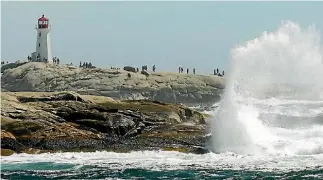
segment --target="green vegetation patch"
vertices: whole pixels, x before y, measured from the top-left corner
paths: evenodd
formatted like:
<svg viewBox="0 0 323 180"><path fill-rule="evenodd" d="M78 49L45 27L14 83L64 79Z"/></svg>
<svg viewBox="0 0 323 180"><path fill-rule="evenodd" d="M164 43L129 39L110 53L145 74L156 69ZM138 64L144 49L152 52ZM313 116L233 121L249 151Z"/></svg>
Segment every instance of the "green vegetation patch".
<svg viewBox="0 0 323 180"><path fill-rule="evenodd" d="M1 150L0 155L3 156L9 156L15 153L16 152L10 149L2 149L1 147Z"/></svg>
<svg viewBox="0 0 323 180"><path fill-rule="evenodd" d="M18 121L20 122L15 122L2 125L2 129L12 133L13 135L18 136L25 135L29 135L43 128L43 127L39 125L36 123L29 121Z"/></svg>

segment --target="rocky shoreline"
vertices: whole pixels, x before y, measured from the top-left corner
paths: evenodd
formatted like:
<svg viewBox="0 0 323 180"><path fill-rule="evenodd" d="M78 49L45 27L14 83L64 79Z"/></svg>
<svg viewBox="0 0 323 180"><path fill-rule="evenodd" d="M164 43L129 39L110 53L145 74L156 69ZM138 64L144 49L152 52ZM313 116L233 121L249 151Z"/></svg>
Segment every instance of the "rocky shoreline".
<svg viewBox="0 0 323 180"><path fill-rule="evenodd" d="M92 95L109 97L120 100L138 100L142 99L153 100L171 103L182 103L189 106L202 106L206 107L212 105L219 100L224 88L224 78L212 75L201 75L178 73L148 72L150 76L137 72L133 72L117 69L87 68L81 68L69 65L46 64L39 62L30 62L26 63L22 63L18 66L12 66L12 68L7 68L3 73L1 77L1 87L7 91L20 92L50 92L73 91L83 95Z"/></svg>
<svg viewBox="0 0 323 180"><path fill-rule="evenodd" d="M73 92L1 92L1 155L9 155L13 153L34 153L68 151L78 152L81 151L91 151L102 150L120 152L127 152L135 150L173 150L182 152L199 153L204 153L208 151L204 148L210 137L205 135L208 133L208 116L183 105L149 100L115 100L109 97L89 95L83 95Z"/></svg>

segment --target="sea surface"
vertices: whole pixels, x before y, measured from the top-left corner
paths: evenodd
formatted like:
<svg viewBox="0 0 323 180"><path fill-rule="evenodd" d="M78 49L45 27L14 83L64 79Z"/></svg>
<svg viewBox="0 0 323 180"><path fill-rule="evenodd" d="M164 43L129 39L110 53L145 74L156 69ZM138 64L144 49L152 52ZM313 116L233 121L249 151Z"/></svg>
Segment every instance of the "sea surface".
<svg viewBox="0 0 323 180"><path fill-rule="evenodd" d="M142 152L121 153L105 152L81 153L63 153L32 155L22 154L6 157L2 159L2 178L7 179L30 179L34 180L39 179L114 179L175 179L222 179L235 177L241 179L261 178L270 179L280 178L295 179L304 179L323 178L323 169L322 165L323 159L323 155L309 156L311 155L275 155L269 156L239 155L232 153L224 153L220 154L210 153L202 155L198 155L167 151L144 151Z"/></svg>
<svg viewBox="0 0 323 180"><path fill-rule="evenodd" d="M216 110L209 112L214 117L210 120L212 129L212 142L206 145L213 152L201 155L191 154L169 151L141 151L126 153L100 152L84 153L61 153L32 155L26 154L15 154L11 156L1 157L1 175L3 179L22 179L26 180L51 179L209 179L323 179L323 68L322 61L323 55L319 34L314 27L302 28L296 23L288 21L283 23L275 32L264 32L260 37L239 46L231 50L230 68L226 77L226 90L219 104L215 105Z"/></svg>

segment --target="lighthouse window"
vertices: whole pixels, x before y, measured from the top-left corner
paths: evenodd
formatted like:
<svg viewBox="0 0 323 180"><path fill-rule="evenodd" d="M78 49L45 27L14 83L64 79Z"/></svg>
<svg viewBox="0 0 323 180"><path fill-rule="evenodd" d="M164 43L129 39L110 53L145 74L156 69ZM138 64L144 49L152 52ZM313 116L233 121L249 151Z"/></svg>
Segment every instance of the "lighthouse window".
<svg viewBox="0 0 323 180"><path fill-rule="evenodd" d="M38 35L39 35L40 38L41 36L41 32L40 31Z"/></svg>
<svg viewBox="0 0 323 180"><path fill-rule="evenodd" d="M38 45L40 48L40 43Z"/></svg>

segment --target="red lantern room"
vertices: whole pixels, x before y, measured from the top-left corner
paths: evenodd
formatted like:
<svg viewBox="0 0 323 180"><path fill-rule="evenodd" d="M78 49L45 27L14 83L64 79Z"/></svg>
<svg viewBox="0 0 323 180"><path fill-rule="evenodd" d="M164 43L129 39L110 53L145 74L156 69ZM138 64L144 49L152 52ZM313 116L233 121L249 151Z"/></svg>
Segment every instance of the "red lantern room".
<svg viewBox="0 0 323 180"><path fill-rule="evenodd" d="M49 20L50 19L46 18L43 14L42 17L38 19L38 27L39 29L48 28L49 26Z"/></svg>

